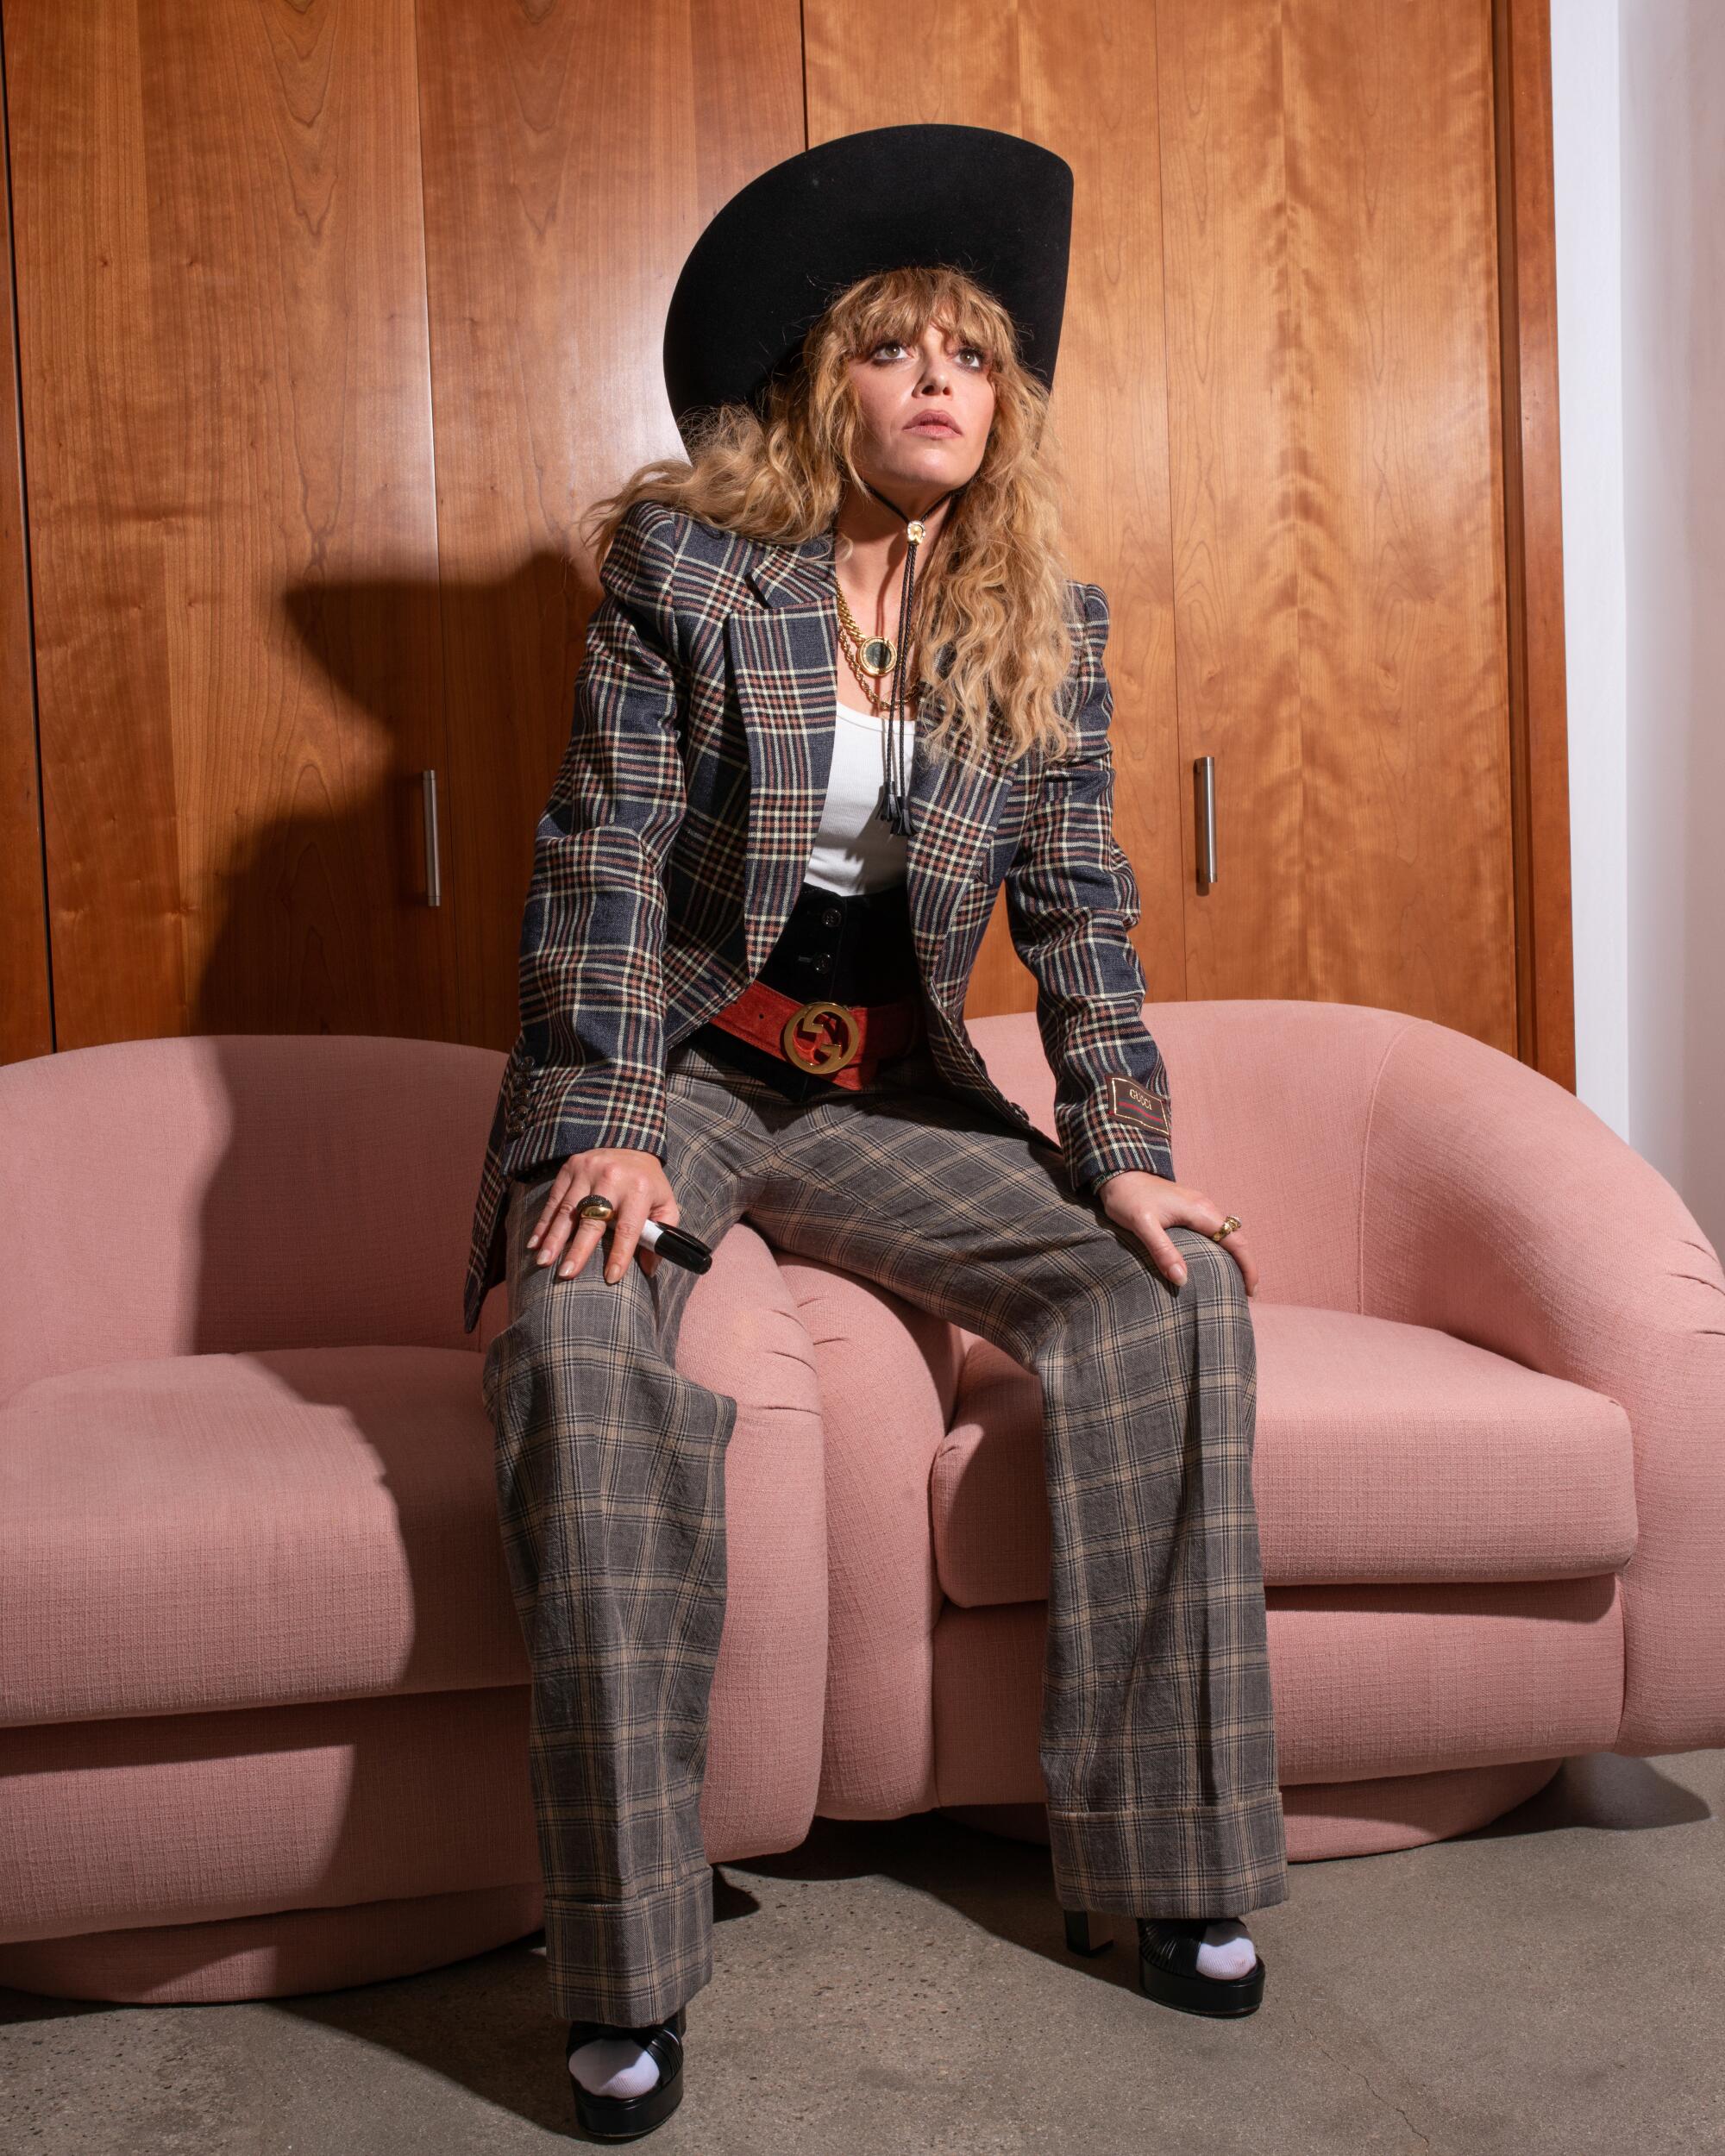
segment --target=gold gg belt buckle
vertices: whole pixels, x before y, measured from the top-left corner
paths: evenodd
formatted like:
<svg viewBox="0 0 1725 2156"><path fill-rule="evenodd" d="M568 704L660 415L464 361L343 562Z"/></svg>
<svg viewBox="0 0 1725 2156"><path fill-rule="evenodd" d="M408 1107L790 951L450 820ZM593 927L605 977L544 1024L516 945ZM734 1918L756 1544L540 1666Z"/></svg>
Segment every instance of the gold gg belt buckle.
<svg viewBox="0 0 1725 2156"><path fill-rule="evenodd" d="M830 1000L816 1000L804 1003L787 1021L781 1031L781 1042L787 1058L800 1068L823 1075L846 1067L858 1059L862 1031L850 1006ZM810 1030L829 1018L837 1022L840 1038L810 1039Z"/></svg>

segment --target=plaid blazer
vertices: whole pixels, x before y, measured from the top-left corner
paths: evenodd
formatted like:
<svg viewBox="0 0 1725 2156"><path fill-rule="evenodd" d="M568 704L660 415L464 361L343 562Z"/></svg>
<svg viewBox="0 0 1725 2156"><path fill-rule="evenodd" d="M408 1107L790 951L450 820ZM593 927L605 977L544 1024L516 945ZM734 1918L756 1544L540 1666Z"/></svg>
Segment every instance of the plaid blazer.
<svg viewBox="0 0 1725 2156"><path fill-rule="evenodd" d="M520 942L519 1031L504 1070L482 1169L465 1293L465 1330L504 1271L503 1215L509 1175L527 1164L604 1145L664 1152L664 1070L668 1052L756 978L800 893L822 812L831 760L837 655L832 535L791 544L754 542L662 505L637 500L622 519L600 571L601 599L590 619L568 747L536 833ZM1087 1194L1108 1174L1137 1168L1173 1176L1168 1086L1161 1054L1141 1018L1147 987L1129 933L1140 917L1139 888L1112 830L1111 689L1101 661L1110 617L1101 586L1070 580L1074 622L1086 624L1066 693L1081 737L1071 756L932 761L919 728L912 762L906 897L926 1006L928 1046L945 1084L1025 1129L1036 1126L990 1080L961 1018L969 976L1002 883L1013 943L1036 981L1038 1027L1057 1083L1053 1120L1067 1169Z"/></svg>

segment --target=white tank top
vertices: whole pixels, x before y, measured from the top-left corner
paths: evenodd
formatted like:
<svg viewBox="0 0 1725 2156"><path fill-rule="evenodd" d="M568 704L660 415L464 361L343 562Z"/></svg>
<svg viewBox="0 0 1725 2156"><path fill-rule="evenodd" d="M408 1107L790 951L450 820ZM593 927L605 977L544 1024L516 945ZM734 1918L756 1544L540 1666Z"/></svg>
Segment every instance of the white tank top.
<svg viewBox="0 0 1725 2156"><path fill-rule="evenodd" d="M876 812L883 795L882 734L888 720L836 699L832 763L820 822L804 877L825 888L848 894L874 890L906 880L907 837L894 833ZM900 733L904 768L909 772L915 720L906 717L894 722Z"/></svg>

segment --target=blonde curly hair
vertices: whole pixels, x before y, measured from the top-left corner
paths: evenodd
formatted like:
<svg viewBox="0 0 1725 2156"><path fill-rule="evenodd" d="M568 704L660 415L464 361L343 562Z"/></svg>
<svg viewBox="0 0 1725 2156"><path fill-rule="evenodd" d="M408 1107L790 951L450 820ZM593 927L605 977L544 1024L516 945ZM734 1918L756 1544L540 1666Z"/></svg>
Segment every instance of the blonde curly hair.
<svg viewBox="0 0 1725 2156"><path fill-rule="evenodd" d="M690 459L659 458L639 467L616 492L593 502L583 519L583 537L600 563L628 507L643 498L687 511L705 523L754 540L794 544L831 528L849 486L867 492L851 457L860 417L846 367L891 338L914 345L932 321L986 354L997 397L989 436L976 474L950 502L938 541L918 563L919 669L934 751L974 763L1016 759L1031 749L1056 758L1076 747L1066 686L1083 635L1082 591L1074 599L1061 549L1059 502L1062 486L1044 386L1020 364L1013 319L985 290L957 268L899 267L856 281L837 296L806 335L797 362L768 385L763 417L743 403L706 408L690 423Z"/></svg>

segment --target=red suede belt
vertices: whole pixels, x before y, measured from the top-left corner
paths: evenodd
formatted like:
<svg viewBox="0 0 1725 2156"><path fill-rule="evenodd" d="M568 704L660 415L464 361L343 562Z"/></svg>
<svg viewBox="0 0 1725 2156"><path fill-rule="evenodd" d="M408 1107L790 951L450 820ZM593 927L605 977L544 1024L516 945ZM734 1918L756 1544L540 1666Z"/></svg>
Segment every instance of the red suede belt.
<svg viewBox="0 0 1725 2156"><path fill-rule="evenodd" d="M759 979L708 1021L731 1034L781 1056L795 1068L825 1076L834 1083L854 1090L870 1081L880 1061L908 1050L923 1035L922 1012L917 999L909 997L872 1005L854 1005L824 1000L802 1000L774 989Z"/></svg>

